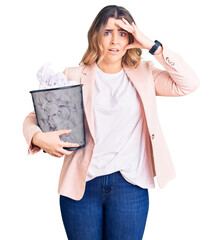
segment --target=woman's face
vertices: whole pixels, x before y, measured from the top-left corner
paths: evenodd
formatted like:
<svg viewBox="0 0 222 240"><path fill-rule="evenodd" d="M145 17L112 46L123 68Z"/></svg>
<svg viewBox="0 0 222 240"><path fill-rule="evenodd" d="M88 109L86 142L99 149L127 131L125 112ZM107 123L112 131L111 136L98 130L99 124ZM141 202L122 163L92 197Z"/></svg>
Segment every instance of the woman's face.
<svg viewBox="0 0 222 240"><path fill-rule="evenodd" d="M119 61L121 64L122 58L125 55L126 51L124 48L129 44L129 34L126 30L122 29L118 26L118 22L122 21L121 19L109 18L107 23L103 31L101 38L101 42L103 46L104 50L104 56L103 61L110 63Z"/></svg>

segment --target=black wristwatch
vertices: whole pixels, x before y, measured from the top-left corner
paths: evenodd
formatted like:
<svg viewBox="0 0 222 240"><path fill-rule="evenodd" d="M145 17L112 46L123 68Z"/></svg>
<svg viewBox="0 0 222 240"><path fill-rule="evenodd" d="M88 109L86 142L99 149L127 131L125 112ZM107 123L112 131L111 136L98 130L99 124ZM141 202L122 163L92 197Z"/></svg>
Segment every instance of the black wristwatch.
<svg viewBox="0 0 222 240"><path fill-rule="evenodd" d="M154 41L155 43L149 51L150 54L151 52L152 56L160 45L161 46L163 45L157 40Z"/></svg>

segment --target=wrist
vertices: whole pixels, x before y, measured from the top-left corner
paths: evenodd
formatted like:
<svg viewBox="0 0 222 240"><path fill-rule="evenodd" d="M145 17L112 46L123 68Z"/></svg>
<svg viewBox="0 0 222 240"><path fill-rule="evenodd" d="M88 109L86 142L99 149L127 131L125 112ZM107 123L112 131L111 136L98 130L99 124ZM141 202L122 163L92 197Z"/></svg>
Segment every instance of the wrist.
<svg viewBox="0 0 222 240"><path fill-rule="evenodd" d="M155 43L155 42L149 39L147 39L147 42L145 50L146 49L149 51Z"/></svg>
<svg viewBox="0 0 222 240"><path fill-rule="evenodd" d="M32 144L38 147L40 147L40 143L41 137L43 133L44 132L39 131L37 132L33 135L32 142Z"/></svg>
<svg viewBox="0 0 222 240"><path fill-rule="evenodd" d="M162 45L161 47L160 45L155 52L154 55L158 55L162 53L163 49Z"/></svg>
<svg viewBox="0 0 222 240"><path fill-rule="evenodd" d="M157 55L161 53L162 53L163 48L162 47L162 43L157 40L156 40L152 43L154 43L150 49L149 48L149 53L153 55Z"/></svg>
<svg viewBox="0 0 222 240"><path fill-rule="evenodd" d="M151 46L155 45L155 42L149 39L148 38L147 43L145 50L146 48L148 51L153 47ZM161 46L159 46L155 52L154 55L158 55L158 54L162 53L163 47Z"/></svg>

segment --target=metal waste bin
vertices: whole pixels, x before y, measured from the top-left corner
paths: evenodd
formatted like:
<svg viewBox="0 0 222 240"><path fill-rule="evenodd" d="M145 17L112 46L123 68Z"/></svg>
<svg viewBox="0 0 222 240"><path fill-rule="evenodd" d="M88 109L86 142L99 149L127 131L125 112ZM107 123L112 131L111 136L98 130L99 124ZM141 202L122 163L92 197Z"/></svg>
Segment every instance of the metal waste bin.
<svg viewBox="0 0 222 240"><path fill-rule="evenodd" d="M72 151L73 150L85 147L85 134L84 115L84 111L82 89L83 84L77 84L79 85L74 85L62 87L30 91L32 98L37 120L37 124L43 132L55 131L65 129L70 129L73 131L71 133L62 135L60 137L61 140L67 142L77 143L80 145L77 147L69 148L64 146L64 149Z"/></svg>

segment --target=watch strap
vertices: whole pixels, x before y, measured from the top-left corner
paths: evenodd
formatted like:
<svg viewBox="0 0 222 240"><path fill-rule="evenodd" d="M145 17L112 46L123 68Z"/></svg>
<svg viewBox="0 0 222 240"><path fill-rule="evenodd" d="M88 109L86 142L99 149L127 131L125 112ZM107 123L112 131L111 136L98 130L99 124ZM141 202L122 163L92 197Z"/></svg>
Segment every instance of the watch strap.
<svg viewBox="0 0 222 240"><path fill-rule="evenodd" d="M155 43L149 51L150 54L151 52L152 56L160 45L161 46L163 45L157 40L154 41Z"/></svg>

